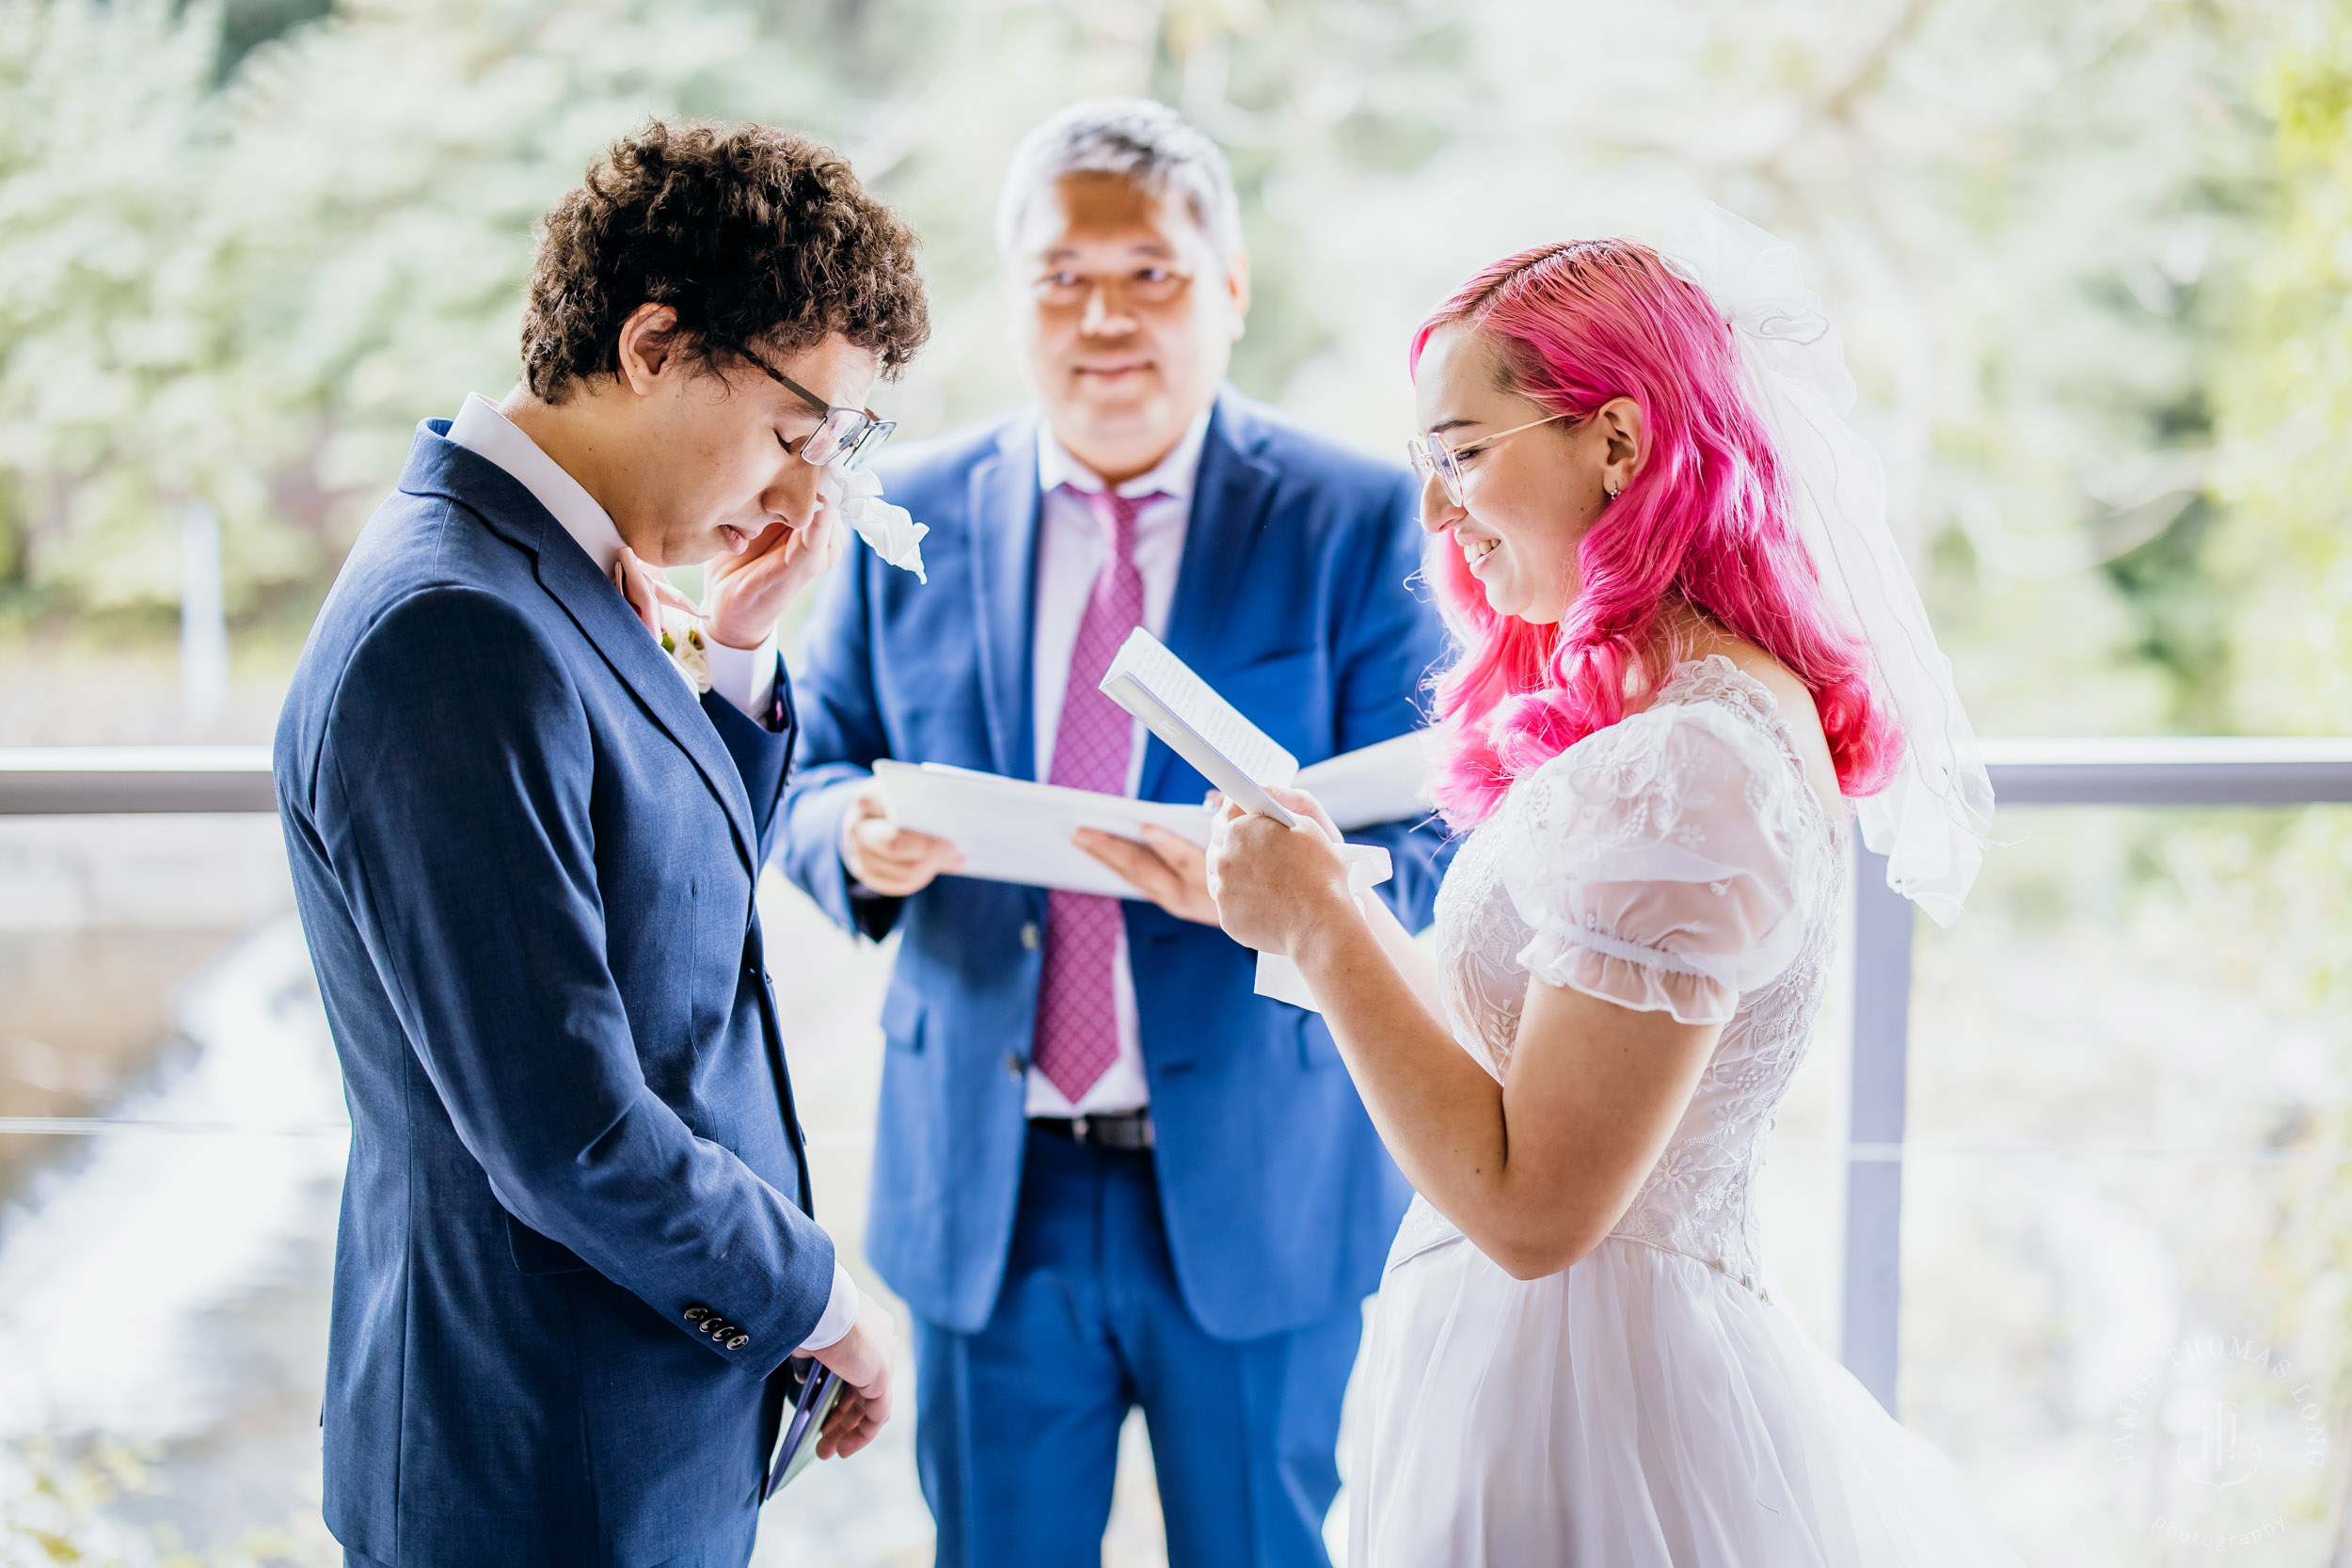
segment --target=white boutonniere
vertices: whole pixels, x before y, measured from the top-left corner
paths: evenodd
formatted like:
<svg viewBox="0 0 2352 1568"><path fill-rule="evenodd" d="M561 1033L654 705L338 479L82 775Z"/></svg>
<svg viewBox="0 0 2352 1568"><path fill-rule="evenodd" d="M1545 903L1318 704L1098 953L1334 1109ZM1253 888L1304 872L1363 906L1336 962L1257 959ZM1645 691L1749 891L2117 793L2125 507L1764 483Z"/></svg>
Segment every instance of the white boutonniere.
<svg viewBox="0 0 2352 1568"><path fill-rule="evenodd" d="M827 467L820 478L819 492L827 506L836 509L842 519L887 563L911 572L927 583L919 545L930 530L914 521L909 511L882 500L882 486L879 477L867 470Z"/></svg>
<svg viewBox="0 0 2352 1568"><path fill-rule="evenodd" d="M612 564L610 576L632 612L644 626L694 693L707 692L712 687L707 635L698 607L641 561L632 550L623 545Z"/></svg>
<svg viewBox="0 0 2352 1568"><path fill-rule="evenodd" d="M699 621L691 615L664 604L661 610L662 626L659 636L660 646L696 694L707 692L712 685L707 639Z"/></svg>

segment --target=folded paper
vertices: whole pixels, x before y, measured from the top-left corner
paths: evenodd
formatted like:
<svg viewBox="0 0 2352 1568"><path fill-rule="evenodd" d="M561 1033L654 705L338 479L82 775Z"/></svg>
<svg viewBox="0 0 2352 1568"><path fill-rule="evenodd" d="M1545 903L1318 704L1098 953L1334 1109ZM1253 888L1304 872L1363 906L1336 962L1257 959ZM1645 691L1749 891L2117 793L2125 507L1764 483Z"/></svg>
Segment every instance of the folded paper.
<svg viewBox="0 0 2352 1568"><path fill-rule="evenodd" d="M961 876L1114 897L1140 896L1128 882L1071 842L1078 828L1089 828L1137 841L1145 825L1160 826L1200 846L1207 843L1213 816L1206 807L1151 802L1013 779L937 764L915 765L882 759L874 768L891 820L899 827L953 842L965 857Z"/></svg>

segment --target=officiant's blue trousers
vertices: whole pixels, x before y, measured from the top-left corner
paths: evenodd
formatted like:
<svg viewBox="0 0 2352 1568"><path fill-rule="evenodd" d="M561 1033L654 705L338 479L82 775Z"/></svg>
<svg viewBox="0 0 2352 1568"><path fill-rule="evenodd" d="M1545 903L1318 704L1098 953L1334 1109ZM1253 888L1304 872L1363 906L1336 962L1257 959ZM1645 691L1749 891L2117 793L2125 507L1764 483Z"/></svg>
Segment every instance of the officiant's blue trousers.
<svg viewBox="0 0 2352 1568"><path fill-rule="evenodd" d="M921 1481L938 1527L937 1568L1098 1568L1112 1499L1120 1432L1128 1409L1140 1404L1148 1426L1172 1568L1328 1568L1320 1529L1339 1483L1334 1456L1343 1398L1362 1327L1359 1310L1264 1338L1232 1343L1209 1338L1185 1309L1169 1259L1151 1154L1090 1149L1044 1131L1031 1130L1007 1274L991 1320L975 1335L916 1323L917 1439Z"/></svg>

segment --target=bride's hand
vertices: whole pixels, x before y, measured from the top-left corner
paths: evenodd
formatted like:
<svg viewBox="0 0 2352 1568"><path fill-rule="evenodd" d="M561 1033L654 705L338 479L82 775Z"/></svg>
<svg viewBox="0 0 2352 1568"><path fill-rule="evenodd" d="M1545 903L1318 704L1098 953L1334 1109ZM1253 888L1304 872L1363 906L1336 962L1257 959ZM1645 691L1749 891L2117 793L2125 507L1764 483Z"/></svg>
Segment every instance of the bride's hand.
<svg viewBox="0 0 2352 1568"><path fill-rule="evenodd" d="M1323 920L1356 916L1345 866L1334 849L1341 836L1320 803L1303 792L1272 788L1267 793L1303 820L1290 829L1225 801L1215 819L1208 854L1207 881L1223 929L1246 947L1288 956L1296 939Z"/></svg>

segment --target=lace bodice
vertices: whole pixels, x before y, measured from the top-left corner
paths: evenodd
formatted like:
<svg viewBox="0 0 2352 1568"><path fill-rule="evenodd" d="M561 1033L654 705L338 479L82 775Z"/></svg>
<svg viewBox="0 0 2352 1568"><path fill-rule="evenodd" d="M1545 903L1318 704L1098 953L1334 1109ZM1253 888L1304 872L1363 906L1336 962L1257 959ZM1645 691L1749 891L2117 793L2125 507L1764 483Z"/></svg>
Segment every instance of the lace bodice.
<svg viewBox="0 0 2352 1568"><path fill-rule="evenodd" d="M1613 1234L1699 1259L1756 1290L1761 1271L1751 1185L1775 1110L1809 1041L1833 963L1846 836L1810 786L1768 689L1719 655L1679 666L1648 708L1586 737L1519 782L1456 853L1436 903L1438 970L1454 1037L1500 1079L1508 1067L1530 974L1628 1006L1724 1026L1714 1054L1665 1150Z"/></svg>

